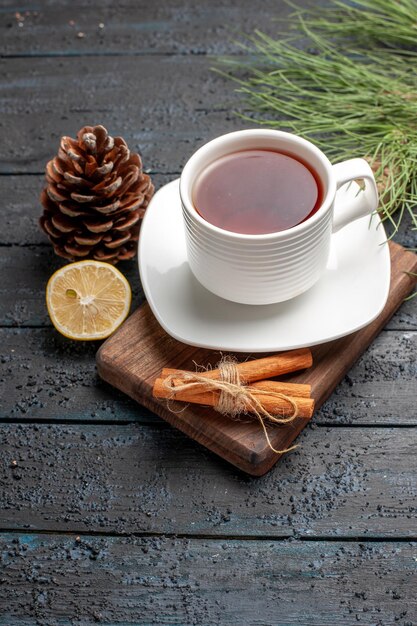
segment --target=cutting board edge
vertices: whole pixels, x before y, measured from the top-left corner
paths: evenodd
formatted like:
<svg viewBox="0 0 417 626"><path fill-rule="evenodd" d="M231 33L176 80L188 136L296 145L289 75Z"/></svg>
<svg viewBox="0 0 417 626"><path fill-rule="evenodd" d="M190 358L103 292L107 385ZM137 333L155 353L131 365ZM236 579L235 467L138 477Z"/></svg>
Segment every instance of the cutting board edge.
<svg viewBox="0 0 417 626"><path fill-rule="evenodd" d="M129 370L125 370L125 377L120 377L117 388L137 402L157 415L162 419L214 453L244 472L253 476L262 476L275 464L279 457L271 459L269 447L265 445L260 451L253 450L249 451L247 447L235 440L230 442L234 449L233 461L222 455L218 447L223 447L226 454L230 455L230 445L225 444L221 446L217 440L213 442L188 423L181 422L165 405L165 403L154 398L151 394L147 395L145 390L141 392L139 387L135 388L132 383ZM109 366L115 367L115 359L108 360L106 353L106 341L99 349L96 355L97 370L100 378L114 387L114 372ZM303 422L297 431L296 437L305 426ZM143 303L137 310L147 305ZM123 368L118 364L121 372Z"/></svg>
<svg viewBox="0 0 417 626"><path fill-rule="evenodd" d="M124 355L120 350L116 351L117 356L111 356L113 346L117 345L118 332L122 331L121 338L127 322L99 348L96 356L98 373L102 379L120 390L196 441L240 470L252 476L262 476L273 467L282 455L273 455L264 440L264 447L252 451L248 445L242 446L240 454L235 454L231 448L241 445L239 440L230 438L226 441L232 442L231 447L216 439L215 434L210 440L210 433L202 433L188 422L181 422L162 402L152 398L150 378L146 379L131 373L121 360ZM390 241L389 245L392 259L395 263L396 284L394 300L390 289L389 301L381 314L377 327L366 337L362 349L358 350L354 359L348 361L346 372L341 372L330 388L324 391L317 405L319 409L352 365L366 349L403 302L405 297L411 292L417 281L409 272L417 271L417 255ZM303 420L279 448L289 447L309 421ZM150 308L146 301L133 313L129 320L134 316L139 319L145 307Z"/></svg>

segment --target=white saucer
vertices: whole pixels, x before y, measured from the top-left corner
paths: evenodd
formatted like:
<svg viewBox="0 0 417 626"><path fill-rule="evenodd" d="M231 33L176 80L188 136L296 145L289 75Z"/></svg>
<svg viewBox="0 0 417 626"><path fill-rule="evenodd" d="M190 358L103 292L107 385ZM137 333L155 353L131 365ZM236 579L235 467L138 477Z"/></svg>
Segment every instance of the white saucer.
<svg viewBox="0 0 417 626"><path fill-rule="evenodd" d="M142 285L149 304L158 321L168 334L184 343L205 348L241 352L269 352L315 345L329 341L351 333L367 325L379 315L387 300L390 282L390 258L384 228L378 216L361 218L332 236L331 252L327 268L320 281L307 292L287 302L269 305L246 305L234 303L216 296L202 287L194 277L188 265L178 186L180 181L176 180L158 190L147 209L141 228L139 248L139 263ZM347 202L357 194L358 186L354 183L343 189L341 203Z"/></svg>

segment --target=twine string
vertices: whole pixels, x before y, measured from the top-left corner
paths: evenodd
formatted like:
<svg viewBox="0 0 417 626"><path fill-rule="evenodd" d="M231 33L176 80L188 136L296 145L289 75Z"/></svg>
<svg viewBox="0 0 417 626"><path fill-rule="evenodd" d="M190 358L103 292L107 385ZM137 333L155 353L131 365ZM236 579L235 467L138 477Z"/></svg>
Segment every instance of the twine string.
<svg viewBox="0 0 417 626"><path fill-rule="evenodd" d="M180 372L168 375L164 381L164 385L171 393L171 400L179 392L197 391L218 392L218 398L213 408L223 415L234 418L243 413L249 413L254 415L260 423L269 447L274 453L281 454L291 451L298 446L293 446L283 450L278 450L273 447L266 426L266 422L271 422L277 424L287 424L293 422L298 415L298 406L294 399L282 393L251 388L244 384L240 377L239 371L235 360L230 357L223 357L217 366L219 370L219 379L210 379L198 373L186 372ZM262 404L258 396L267 395L271 397L283 399L292 407L291 416L285 417L270 413Z"/></svg>

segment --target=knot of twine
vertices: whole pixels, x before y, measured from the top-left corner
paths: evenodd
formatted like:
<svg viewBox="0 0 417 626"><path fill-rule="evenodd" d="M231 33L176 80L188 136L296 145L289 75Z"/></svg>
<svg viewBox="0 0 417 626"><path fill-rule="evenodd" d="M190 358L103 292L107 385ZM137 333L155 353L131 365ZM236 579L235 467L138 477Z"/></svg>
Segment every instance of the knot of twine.
<svg viewBox="0 0 417 626"><path fill-rule="evenodd" d="M284 394L273 391L266 391L247 386L241 379L235 358L223 357L216 366L219 370L219 379L211 379L197 373L187 372L179 372L168 375L163 384L172 393L171 398L174 398L176 392L181 392L195 390L201 391L202 385L205 391L219 392L217 401L213 408L223 415L235 418L240 414L253 414L261 424L269 447L274 453L281 454L291 451L298 446L293 446L283 450L277 450L272 446L265 422L271 422L277 424L287 424L293 422L298 415L298 407L296 401ZM283 399L292 407L292 414L287 417L280 417L276 414L272 414L262 406L259 396L266 395Z"/></svg>

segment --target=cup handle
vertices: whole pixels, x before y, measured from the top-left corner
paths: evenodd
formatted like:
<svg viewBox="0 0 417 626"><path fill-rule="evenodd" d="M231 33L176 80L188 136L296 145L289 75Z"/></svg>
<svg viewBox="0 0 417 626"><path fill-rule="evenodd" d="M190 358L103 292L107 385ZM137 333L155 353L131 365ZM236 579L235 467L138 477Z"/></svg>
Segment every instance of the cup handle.
<svg viewBox="0 0 417 626"><path fill-rule="evenodd" d="M338 231L349 223L357 219L372 213L378 208L378 192L375 179L371 168L366 160L361 158L354 158L349 160L333 165L333 169L336 180L337 189L349 182L358 179L363 179L365 183L364 189L360 190L353 200L350 198L348 204L342 201L341 194L336 193L332 231L333 233Z"/></svg>

